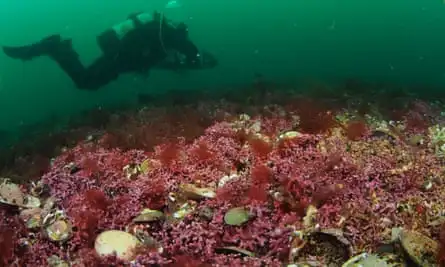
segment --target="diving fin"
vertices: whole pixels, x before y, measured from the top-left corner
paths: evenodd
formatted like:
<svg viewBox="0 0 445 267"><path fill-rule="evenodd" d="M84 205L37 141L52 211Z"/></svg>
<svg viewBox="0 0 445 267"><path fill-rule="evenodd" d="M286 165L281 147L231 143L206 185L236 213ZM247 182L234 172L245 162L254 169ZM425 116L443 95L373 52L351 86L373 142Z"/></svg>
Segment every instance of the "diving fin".
<svg viewBox="0 0 445 267"><path fill-rule="evenodd" d="M29 60L39 56L48 55L53 51L58 49L58 48L61 43L61 36L57 34L58 35L52 35L47 37L36 43L30 45L13 47L14 46L3 46L3 52L9 57L14 59Z"/></svg>

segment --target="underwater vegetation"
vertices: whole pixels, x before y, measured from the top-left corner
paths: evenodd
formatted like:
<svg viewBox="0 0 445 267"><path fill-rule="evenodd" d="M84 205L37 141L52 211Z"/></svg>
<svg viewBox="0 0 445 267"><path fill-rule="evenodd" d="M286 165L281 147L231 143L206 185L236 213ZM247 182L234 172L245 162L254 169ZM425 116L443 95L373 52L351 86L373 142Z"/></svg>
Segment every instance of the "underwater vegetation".
<svg viewBox="0 0 445 267"><path fill-rule="evenodd" d="M298 95L293 95L267 105L251 103L239 105L228 101L206 101L178 106L150 106L134 111L108 114L107 125L99 131L72 129L80 137L74 144L60 148L48 166L40 168L31 181L20 183L5 176L0 183L0 266L346 266L445 266L445 184L444 162L445 132L440 103L403 99L403 105L377 106L376 102L330 101ZM270 92L262 92L267 99L278 99Z"/></svg>

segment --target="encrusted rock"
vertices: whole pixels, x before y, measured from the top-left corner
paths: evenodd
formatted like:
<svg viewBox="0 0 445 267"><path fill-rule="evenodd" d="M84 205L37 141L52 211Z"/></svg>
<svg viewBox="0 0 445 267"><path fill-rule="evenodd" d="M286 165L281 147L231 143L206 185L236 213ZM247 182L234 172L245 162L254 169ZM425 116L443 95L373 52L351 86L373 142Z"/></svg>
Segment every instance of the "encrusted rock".
<svg viewBox="0 0 445 267"><path fill-rule="evenodd" d="M399 236L402 246L407 253L414 262L420 266L425 267L429 266L430 267L437 266L437 254L439 246L437 242L424 235L414 231L402 230Z"/></svg>

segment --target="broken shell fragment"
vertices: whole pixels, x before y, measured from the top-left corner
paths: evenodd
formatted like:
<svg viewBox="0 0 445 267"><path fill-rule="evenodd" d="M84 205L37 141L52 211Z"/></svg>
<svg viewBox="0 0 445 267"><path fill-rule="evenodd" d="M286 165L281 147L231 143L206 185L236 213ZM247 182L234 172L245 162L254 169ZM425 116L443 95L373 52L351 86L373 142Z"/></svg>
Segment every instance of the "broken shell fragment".
<svg viewBox="0 0 445 267"><path fill-rule="evenodd" d="M132 164L130 164L123 167L123 170L126 175L127 179L134 179L140 174L140 170L138 165Z"/></svg>
<svg viewBox="0 0 445 267"><path fill-rule="evenodd" d="M198 214L200 218L210 221L213 219L214 211L212 208L208 207L204 206L206 207L202 207L198 210Z"/></svg>
<svg viewBox="0 0 445 267"><path fill-rule="evenodd" d="M342 265L342 267L358 267L362 266L364 267L368 266L395 267L405 267L406 265L401 257L395 254L389 253L380 253L374 254L362 253L351 258Z"/></svg>
<svg viewBox="0 0 445 267"><path fill-rule="evenodd" d="M325 266L321 263L320 262L311 260L312 261L309 261L299 262L287 265L287 267L323 267Z"/></svg>
<svg viewBox="0 0 445 267"><path fill-rule="evenodd" d="M153 168L153 164L151 159L147 159L138 165L138 167L139 171L143 174L148 174Z"/></svg>
<svg viewBox="0 0 445 267"><path fill-rule="evenodd" d="M232 174L223 176L218 182L218 188L220 188L224 186L224 185L230 181L235 180L239 178L239 175L235 173Z"/></svg>
<svg viewBox="0 0 445 267"><path fill-rule="evenodd" d="M45 229L46 235L50 240L58 242L62 242L68 240L72 235L72 224L67 220L59 219L61 220L57 220L50 225Z"/></svg>
<svg viewBox="0 0 445 267"><path fill-rule="evenodd" d="M44 226L48 226L52 224L56 221L58 220L62 220L66 219L66 215L65 215L64 211L60 210L55 210L57 211L51 212L49 213L44 216L43 215L44 212L42 212L42 223Z"/></svg>
<svg viewBox="0 0 445 267"><path fill-rule="evenodd" d="M410 257L417 265L422 266L437 266L436 262L436 256L439 246L437 242L422 234L414 231L406 230L402 230L399 236L400 242L402 246L407 253Z"/></svg>
<svg viewBox="0 0 445 267"><path fill-rule="evenodd" d="M48 266L53 267L69 267L70 265L65 261L61 260L58 256L54 255L52 256L50 256L47 260Z"/></svg>
<svg viewBox="0 0 445 267"><path fill-rule="evenodd" d="M133 233L135 237L139 240L142 245L149 247L160 247L158 243L148 232L141 229L136 229L134 233Z"/></svg>
<svg viewBox="0 0 445 267"><path fill-rule="evenodd" d="M289 131L287 132L286 132L280 135L278 138L279 141L284 140L288 140L299 137L302 135L300 132L296 131Z"/></svg>
<svg viewBox="0 0 445 267"><path fill-rule="evenodd" d="M243 255L241 256L255 257L255 253L252 252L244 249L232 246L226 246L228 247L223 247L217 248L214 250L218 253L237 254Z"/></svg>
<svg viewBox="0 0 445 267"><path fill-rule="evenodd" d="M216 193L210 188L199 188L192 184L180 184L179 188L181 192L186 198L196 200L200 200L206 198L212 198L216 197Z"/></svg>
<svg viewBox="0 0 445 267"><path fill-rule="evenodd" d="M49 191L49 186L46 184L45 184L40 180L36 182L33 182L31 185L30 194L36 197L38 197L42 195L47 194Z"/></svg>
<svg viewBox="0 0 445 267"><path fill-rule="evenodd" d="M54 211L53 209L55 208L56 202L55 198L51 197L50 197L46 199L42 209L42 217L44 218L46 217Z"/></svg>
<svg viewBox="0 0 445 267"><path fill-rule="evenodd" d="M430 191L433 187L433 182L429 180L425 181L422 185L422 190L425 191Z"/></svg>
<svg viewBox="0 0 445 267"><path fill-rule="evenodd" d="M21 211L20 214L20 218L24 221L26 226L29 229L33 229L41 227L42 217L41 215L42 211L40 208L32 208L30 209L26 209Z"/></svg>
<svg viewBox="0 0 445 267"><path fill-rule="evenodd" d="M141 212L142 213L132 220L135 222L149 222L158 221L164 219L164 215L163 212L157 210L145 209Z"/></svg>
<svg viewBox="0 0 445 267"><path fill-rule="evenodd" d="M118 259L123 260L131 261L135 256L135 250L140 243L140 241L134 236L126 232L117 230L109 230L99 234L96 239L94 247L97 254L103 257L115 255Z"/></svg>
<svg viewBox="0 0 445 267"><path fill-rule="evenodd" d="M293 231L291 235L291 242L289 254L288 258L289 262L294 262L297 257L298 257L299 253L301 250L306 244L306 242L303 237L304 235L303 231Z"/></svg>
<svg viewBox="0 0 445 267"><path fill-rule="evenodd" d="M173 213L173 217L176 219L182 219L193 212L194 211L196 207L196 203L187 203L189 202L182 204L179 208L179 210Z"/></svg>
<svg viewBox="0 0 445 267"><path fill-rule="evenodd" d="M41 206L41 202L39 198L30 195L26 195L24 198L24 202L22 206L22 207L29 208L37 208Z"/></svg>
<svg viewBox="0 0 445 267"><path fill-rule="evenodd" d="M310 228L314 227L317 214L318 214L318 209L313 205L309 205L306 211L306 214L304 218L303 219L303 224L305 228Z"/></svg>
<svg viewBox="0 0 445 267"><path fill-rule="evenodd" d="M229 225L235 226L239 226L247 222L250 218L250 214L245 208L241 207L238 207L228 210L224 216L224 222Z"/></svg>

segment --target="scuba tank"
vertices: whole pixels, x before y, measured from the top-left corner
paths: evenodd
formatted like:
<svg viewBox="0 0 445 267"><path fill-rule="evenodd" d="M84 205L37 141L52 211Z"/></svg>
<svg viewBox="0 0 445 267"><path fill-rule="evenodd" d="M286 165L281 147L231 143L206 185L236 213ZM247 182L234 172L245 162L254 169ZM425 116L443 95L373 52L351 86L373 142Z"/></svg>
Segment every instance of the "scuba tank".
<svg viewBox="0 0 445 267"><path fill-rule="evenodd" d="M153 15L149 13L139 13L128 17L128 19L120 23L115 25L103 32L97 37L97 41L100 48L104 54L114 54L118 52L120 45L121 41L125 36L129 32L141 25L143 25L153 21Z"/></svg>

